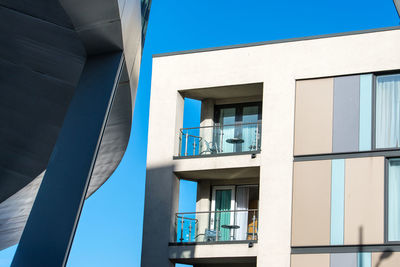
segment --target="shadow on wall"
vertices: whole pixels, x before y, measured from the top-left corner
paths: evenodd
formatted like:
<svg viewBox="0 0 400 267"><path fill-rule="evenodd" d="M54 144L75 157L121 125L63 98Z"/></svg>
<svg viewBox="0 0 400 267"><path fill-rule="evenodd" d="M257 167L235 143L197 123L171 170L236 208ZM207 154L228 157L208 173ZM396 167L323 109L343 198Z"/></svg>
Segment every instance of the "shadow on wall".
<svg viewBox="0 0 400 267"><path fill-rule="evenodd" d="M143 233L142 254L142 258L141 267L148 267L161 266L172 267L176 264L185 264L192 265L196 267L256 267L255 259L242 259L238 263L238 258L231 262L227 259L217 257L211 258L195 259L196 249L196 245L180 244L176 244L177 233L176 224L176 215L179 207L179 187L180 183L179 179L174 173L174 165L167 165L163 166L149 167L146 174L146 189L144 213Z"/></svg>
<svg viewBox="0 0 400 267"><path fill-rule="evenodd" d="M379 259L379 260L375 266L375 267L379 267L382 261L388 258L392 255L393 251L388 249L384 251L381 255Z"/></svg>
<svg viewBox="0 0 400 267"><path fill-rule="evenodd" d="M172 245L174 246L170 246L171 254L170 252L171 262L178 264L176 265L179 266L183 266L181 267L188 266L197 266L194 263L195 246L191 245L182 246L180 245ZM179 264L184 264L186 265L181 265Z"/></svg>
<svg viewBox="0 0 400 267"><path fill-rule="evenodd" d="M375 267L379 267L383 261L391 257L393 253L393 251L389 249L386 249L380 256L378 261L375 266ZM359 251L360 253L364 252L363 249L363 228L361 225L359 228L359 245L360 243ZM363 257L360 257L359 260L359 266L364 266L363 259Z"/></svg>
<svg viewBox="0 0 400 267"><path fill-rule="evenodd" d="M178 250L169 252L171 248L169 245L170 242L174 242L176 237L175 220L175 215L178 211L179 199L179 180L174 174L174 165L165 165L167 166L148 167L146 174L146 188L144 214L142 253L142 260L141 267L167 266L166 267L175 265L168 259L173 258L193 258L194 252L194 247L186 246L177 246Z"/></svg>

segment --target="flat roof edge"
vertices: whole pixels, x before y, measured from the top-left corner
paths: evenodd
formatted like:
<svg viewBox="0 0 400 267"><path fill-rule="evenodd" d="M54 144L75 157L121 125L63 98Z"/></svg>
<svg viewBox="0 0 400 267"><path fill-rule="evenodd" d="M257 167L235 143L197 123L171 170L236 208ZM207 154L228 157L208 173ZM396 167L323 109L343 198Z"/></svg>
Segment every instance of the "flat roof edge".
<svg viewBox="0 0 400 267"><path fill-rule="evenodd" d="M329 34L318 35L312 36L300 37L285 39L266 41L249 43L232 45L223 46L197 49L180 51L163 53L153 54L153 58L164 57L169 56L189 54L196 53L207 52L230 49L251 47L265 45L291 42L311 40L317 39L337 37L347 36L354 35L370 33L388 31L396 30L400 30L400 26L393 26L389 27L379 28L365 30L353 31L337 33Z"/></svg>

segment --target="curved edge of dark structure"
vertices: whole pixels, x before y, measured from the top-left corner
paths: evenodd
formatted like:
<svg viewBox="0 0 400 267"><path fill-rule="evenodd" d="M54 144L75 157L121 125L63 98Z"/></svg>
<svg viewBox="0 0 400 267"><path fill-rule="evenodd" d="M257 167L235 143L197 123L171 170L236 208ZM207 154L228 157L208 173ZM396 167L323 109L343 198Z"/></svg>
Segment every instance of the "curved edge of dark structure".
<svg viewBox="0 0 400 267"><path fill-rule="evenodd" d="M5 120L6 130L0 129L0 136L5 135L4 141L10 152L0 154L0 221L0 250L18 243L46 170L46 166L54 146L66 112L87 56L116 51L123 51L125 56L123 70L103 135L92 176L86 195L86 199L99 189L115 171L123 157L129 142L134 104L138 82L141 57L151 1L141 0L91 0L87 1L59 0L48 6L48 1L31 0L29 4L14 0L1 0L0 5L0 19L16 25L22 24L26 26L15 33L15 27L0 26L0 32L8 34L7 38L0 46L4 52L0 52L0 83L4 89L0 94L5 100L16 98L13 92L18 87L22 103L12 103L0 109L0 117L8 116L10 120ZM37 100L36 106L25 106L32 98ZM13 49L14 56L9 56L7 49ZM16 76L15 80L2 77L11 77L11 72ZM18 82L26 80L31 86ZM19 127L12 127L21 119ZM10 167L24 171L17 173ZM55 88L59 90L59 95L54 93ZM13 157L21 160L9 161ZM20 141L27 139L30 143Z"/></svg>

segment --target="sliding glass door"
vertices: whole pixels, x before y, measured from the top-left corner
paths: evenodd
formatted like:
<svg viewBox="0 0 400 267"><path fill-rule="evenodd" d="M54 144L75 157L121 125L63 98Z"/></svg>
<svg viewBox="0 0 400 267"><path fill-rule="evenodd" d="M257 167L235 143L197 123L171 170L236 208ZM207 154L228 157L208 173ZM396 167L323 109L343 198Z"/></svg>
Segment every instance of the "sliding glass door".
<svg viewBox="0 0 400 267"><path fill-rule="evenodd" d="M220 110L219 123L220 121L220 143L221 151L225 153L236 152L235 147L230 144L228 140L232 140L235 136L236 111L237 109L234 107L229 107L231 108L224 108Z"/></svg>
<svg viewBox="0 0 400 267"><path fill-rule="evenodd" d="M235 186L213 186L212 200L212 204L211 225L211 229L215 231L217 236L217 241L228 241L232 239L230 227L233 225L234 220L233 213L230 211L234 210L235 196Z"/></svg>
<svg viewBox="0 0 400 267"><path fill-rule="evenodd" d="M250 151L260 150L261 114L261 103L244 103L238 104L215 106L215 116L216 130L214 136L214 142L220 153L226 153Z"/></svg>
<svg viewBox="0 0 400 267"><path fill-rule="evenodd" d="M241 150L244 151L249 151L256 150L259 148L259 144L257 144L259 131L258 123L260 111L258 105L253 105L255 106L247 106L243 107L242 123L243 123L241 132L243 141L244 141L241 145Z"/></svg>
<svg viewBox="0 0 400 267"><path fill-rule="evenodd" d="M214 231L216 236L217 236L216 241L249 240L257 240L258 216L258 202L259 198L258 185L241 185L237 186L212 186L212 195L210 229Z"/></svg>

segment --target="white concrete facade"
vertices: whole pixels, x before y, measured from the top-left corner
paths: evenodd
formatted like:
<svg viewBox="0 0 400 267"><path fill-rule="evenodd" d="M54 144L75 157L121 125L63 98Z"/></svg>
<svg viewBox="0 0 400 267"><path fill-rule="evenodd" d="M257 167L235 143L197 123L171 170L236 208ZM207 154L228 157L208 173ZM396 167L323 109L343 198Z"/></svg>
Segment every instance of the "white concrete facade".
<svg viewBox="0 0 400 267"><path fill-rule="evenodd" d="M183 248L169 248L168 244L174 237L174 217L178 207L178 189L175 172L232 168L259 167L259 226L258 243L255 249L246 249L251 257L256 250L257 266L290 266L291 240L292 170L293 162L295 80L374 72L400 69L400 51L398 47L400 40L400 27L386 30L328 37L217 50L194 52L154 57L153 66L148 143L146 195L143 242L142 266L173 266L169 259L173 253ZM173 159L178 150L178 134L183 122L183 93L188 90L246 84L263 83L262 112L262 139L261 152L254 160L248 155L225 156L184 159ZM218 246L224 247L222 251L228 250L232 244L214 245L191 246L186 252L181 252L187 257L195 258L200 254L204 257L219 257ZM156 207L163 207L163 212L159 212ZM152 228L158 228L157 233L152 232Z"/></svg>

